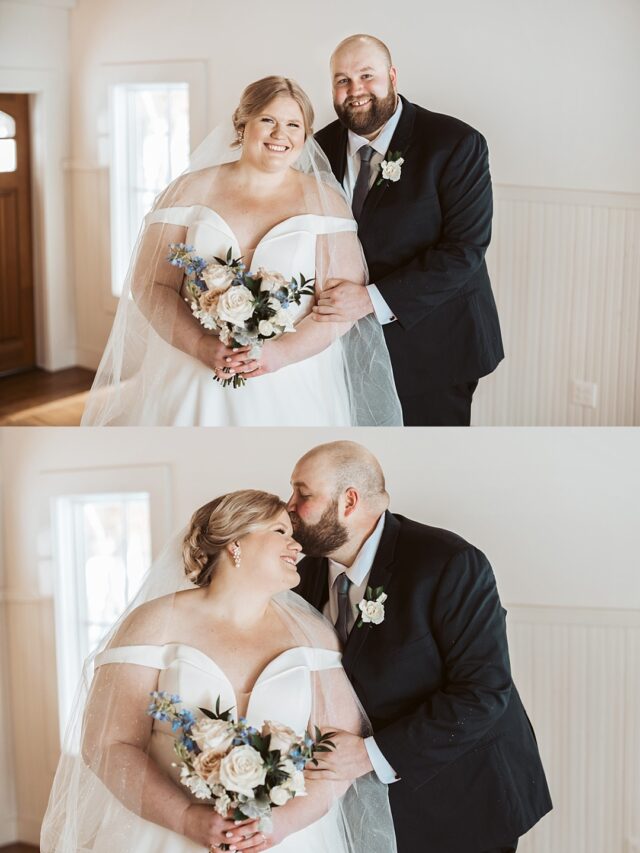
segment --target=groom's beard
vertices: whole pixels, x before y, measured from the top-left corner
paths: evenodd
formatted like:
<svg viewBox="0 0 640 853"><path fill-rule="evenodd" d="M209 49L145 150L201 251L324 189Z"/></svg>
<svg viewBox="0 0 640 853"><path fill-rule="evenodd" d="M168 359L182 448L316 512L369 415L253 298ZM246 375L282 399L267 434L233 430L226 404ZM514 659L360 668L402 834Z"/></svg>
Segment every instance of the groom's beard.
<svg viewBox="0 0 640 853"><path fill-rule="evenodd" d="M338 500L333 500L326 509L317 523L312 525L305 523L296 513L290 514L295 540L301 545L303 553L307 556L320 557L329 555L348 541L348 535L346 527L340 523L338 513Z"/></svg>
<svg viewBox="0 0 640 853"><path fill-rule="evenodd" d="M390 83L388 93L382 100L370 93L371 102L367 110L353 110L349 105L352 100L360 100L356 98L348 99L339 106L334 100L334 108L342 124L355 133L361 136L366 136L378 130L391 118L395 111L397 103L397 95Z"/></svg>

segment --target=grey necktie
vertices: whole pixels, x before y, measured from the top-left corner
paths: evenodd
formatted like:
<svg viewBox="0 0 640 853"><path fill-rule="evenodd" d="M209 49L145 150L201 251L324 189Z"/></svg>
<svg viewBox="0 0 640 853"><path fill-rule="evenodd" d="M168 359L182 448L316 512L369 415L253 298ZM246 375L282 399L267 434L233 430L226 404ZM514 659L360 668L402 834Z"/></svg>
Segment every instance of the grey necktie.
<svg viewBox="0 0 640 853"><path fill-rule="evenodd" d="M367 195L369 191L369 187L372 169L371 164L371 159L375 152L371 146L365 145L359 149L358 153L360 158L361 164L354 189L352 201L352 211L356 220L358 221Z"/></svg>
<svg viewBox="0 0 640 853"><path fill-rule="evenodd" d="M346 644L349 633L349 619L351 608L349 597L349 589L352 583L344 571L336 578L338 601L338 615L335 627L342 644Z"/></svg>

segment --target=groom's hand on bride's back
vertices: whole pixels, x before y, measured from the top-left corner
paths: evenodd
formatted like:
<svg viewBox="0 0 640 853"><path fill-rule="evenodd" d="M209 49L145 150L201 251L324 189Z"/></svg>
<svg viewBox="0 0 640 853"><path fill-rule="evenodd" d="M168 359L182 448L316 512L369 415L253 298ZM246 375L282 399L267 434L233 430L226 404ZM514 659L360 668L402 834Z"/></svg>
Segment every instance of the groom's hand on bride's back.
<svg viewBox="0 0 640 853"><path fill-rule="evenodd" d="M210 805L198 804L192 804L185 809L183 825L183 834L198 844L211 850L220 849L222 845L227 845L228 849L235 851L249 850L253 853L268 850L272 845L263 833L258 830L258 820L235 821L221 817Z"/></svg>
<svg viewBox="0 0 640 853"><path fill-rule="evenodd" d="M373 306L367 288L361 284L348 280L332 278L325 281L324 285L317 298L317 303L312 310L313 319L319 322L354 322L374 312Z"/></svg>

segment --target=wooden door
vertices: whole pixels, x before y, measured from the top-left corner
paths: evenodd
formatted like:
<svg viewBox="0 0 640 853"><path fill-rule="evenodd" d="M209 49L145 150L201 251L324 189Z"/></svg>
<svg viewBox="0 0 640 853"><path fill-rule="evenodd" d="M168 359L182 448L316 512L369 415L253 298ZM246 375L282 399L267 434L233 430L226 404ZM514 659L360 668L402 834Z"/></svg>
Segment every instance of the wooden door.
<svg viewBox="0 0 640 853"><path fill-rule="evenodd" d="M33 271L31 215L30 139L28 94L0 94L0 373L11 372L35 366L35 356Z"/></svg>

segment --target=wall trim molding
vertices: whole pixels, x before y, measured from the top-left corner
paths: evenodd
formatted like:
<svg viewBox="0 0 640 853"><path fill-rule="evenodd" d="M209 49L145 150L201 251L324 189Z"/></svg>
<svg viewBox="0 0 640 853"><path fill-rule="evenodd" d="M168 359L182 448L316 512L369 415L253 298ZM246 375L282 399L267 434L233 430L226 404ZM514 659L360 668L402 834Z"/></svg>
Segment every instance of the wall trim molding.
<svg viewBox="0 0 640 853"><path fill-rule="evenodd" d="M505 200L513 200L550 201L562 204L610 207L629 209L640 209L640 194L603 190L579 189L552 187L542 187L493 183L495 197Z"/></svg>
<svg viewBox="0 0 640 853"><path fill-rule="evenodd" d="M551 625L621 627L640 628L640 610L629 609L585 608L565 606L550 606L503 604L508 612L507 621L520 624L547 624Z"/></svg>

